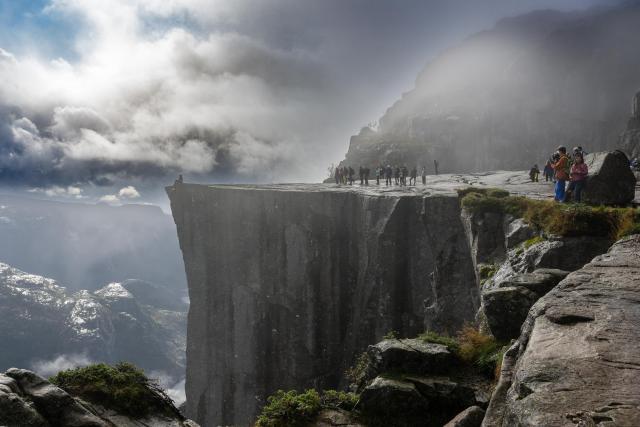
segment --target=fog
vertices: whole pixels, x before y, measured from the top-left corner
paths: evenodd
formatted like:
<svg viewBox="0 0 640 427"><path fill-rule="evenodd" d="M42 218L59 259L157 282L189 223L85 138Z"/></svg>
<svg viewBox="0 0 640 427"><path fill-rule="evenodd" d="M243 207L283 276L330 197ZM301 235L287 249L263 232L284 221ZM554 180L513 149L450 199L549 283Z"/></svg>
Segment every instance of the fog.
<svg viewBox="0 0 640 427"><path fill-rule="evenodd" d="M491 27L497 19L536 8L574 9L597 3L589 0L538 1L487 0L474 7L463 1L406 1L399 4L383 1L309 1L275 0L269 2L176 0L99 1L53 0L27 11L56 29L46 41L34 26L13 24L0 32L0 185L13 189L40 189L52 197L69 196L50 188L77 189L75 195L115 202L118 189L133 185L146 201L162 201L161 187L182 172L189 180L227 182L316 181L324 177L327 165L343 158L349 136L365 124L380 117L402 92L411 89L416 75L428 60L476 31ZM4 4L5 17L27 13Z"/></svg>

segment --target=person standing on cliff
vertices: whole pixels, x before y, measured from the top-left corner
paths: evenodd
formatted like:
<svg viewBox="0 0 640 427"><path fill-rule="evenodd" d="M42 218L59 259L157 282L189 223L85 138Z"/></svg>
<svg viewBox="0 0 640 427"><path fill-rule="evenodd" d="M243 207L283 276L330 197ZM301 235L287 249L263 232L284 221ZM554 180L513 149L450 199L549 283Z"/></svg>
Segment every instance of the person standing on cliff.
<svg viewBox="0 0 640 427"><path fill-rule="evenodd" d="M359 174L360 184L361 186L364 185L364 169L361 165L359 168Z"/></svg>
<svg viewBox="0 0 640 427"><path fill-rule="evenodd" d="M365 167L363 171L364 179L366 187L367 186L369 185L370 168L369 167Z"/></svg>
<svg viewBox="0 0 640 427"><path fill-rule="evenodd" d="M567 193L565 196L565 202L569 201L567 196L572 193L574 201L580 204L581 200L581 195L586 183L586 181L588 174L588 168L584 161L582 152L574 154L574 162L571 167L570 174L570 182Z"/></svg>
<svg viewBox="0 0 640 427"><path fill-rule="evenodd" d="M391 165L387 165L385 171L385 185L387 186L391 186L392 184L392 179L393 171Z"/></svg>
<svg viewBox="0 0 640 427"><path fill-rule="evenodd" d="M434 165L435 171L435 175L438 175L439 174L438 169L439 165L438 161L434 159Z"/></svg>
<svg viewBox="0 0 640 427"><path fill-rule="evenodd" d="M415 186L417 182L417 168L414 166L411 171L410 175L410 185L411 185ZM412 182L414 183L411 184L411 181Z"/></svg>
<svg viewBox="0 0 640 427"><path fill-rule="evenodd" d="M339 185L341 181L341 168L337 167L336 167L334 172L334 176L336 185Z"/></svg>
<svg viewBox="0 0 640 427"><path fill-rule="evenodd" d="M423 166L421 171L422 183L424 185L426 185L426 168Z"/></svg>
<svg viewBox="0 0 640 427"><path fill-rule="evenodd" d="M559 202L564 201L565 197L565 191L566 181L569 177L568 168L569 161L566 152L566 147L561 146L557 148L558 159L552 166L555 172L556 183L555 186L555 200Z"/></svg>
<svg viewBox="0 0 640 427"><path fill-rule="evenodd" d="M353 185L354 183L355 170L351 167L349 167L349 185Z"/></svg>
<svg viewBox="0 0 640 427"><path fill-rule="evenodd" d="M396 167L394 173L395 186L399 184L400 176L400 168L398 167Z"/></svg>

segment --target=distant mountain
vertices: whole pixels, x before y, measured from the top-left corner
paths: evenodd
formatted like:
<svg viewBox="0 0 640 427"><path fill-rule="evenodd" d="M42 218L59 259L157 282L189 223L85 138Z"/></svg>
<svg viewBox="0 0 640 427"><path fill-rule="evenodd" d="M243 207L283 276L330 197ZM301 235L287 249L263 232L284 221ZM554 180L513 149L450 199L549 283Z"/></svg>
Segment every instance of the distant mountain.
<svg viewBox="0 0 640 427"><path fill-rule="evenodd" d="M133 277L169 286L175 289L186 289L186 283L181 253L178 246L176 230L172 219L157 206L139 205L111 206L104 204L67 203L0 195L0 259L20 269L56 279L74 289L94 290L105 283L120 281Z"/></svg>
<svg viewBox="0 0 640 427"><path fill-rule="evenodd" d="M94 292L86 290L70 291L51 279L23 272L0 262L0 338L2 345L0 356L0 371L16 366L31 367L39 371L51 369L42 366L71 363L75 360L97 361L110 363L129 361L143 368L148 372L158 371L175 378L184 377L186 340L187 303L181 295L172 289L141 281L130 280L119 283L111 283Z"/></svg>
<svg viewBox="0 0 640 427"><path fill-rule="evenodd" d="M497 169L524 169L541 162L559 145L583 146L588 152L614 148L627 123L632 97L640 87L640 56L637 49L640 36L640 3L632 2L614 7L601 7L579 12L540 11L500 21L492 30L479 33L433 59L418 76L415 89L405 94L381 117L377 129L365 128L352 139L343 165L359 166L385 164L425 166L433 173L433 160L438 160L443 172L479 171Z"/></svg>

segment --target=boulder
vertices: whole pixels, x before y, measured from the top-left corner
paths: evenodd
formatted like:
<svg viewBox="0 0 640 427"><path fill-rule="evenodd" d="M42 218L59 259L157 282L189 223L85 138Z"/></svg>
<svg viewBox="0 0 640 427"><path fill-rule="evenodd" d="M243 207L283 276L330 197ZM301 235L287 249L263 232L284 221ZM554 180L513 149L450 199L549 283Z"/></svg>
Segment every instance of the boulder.
<svg viewBox="0 0 640 427"><path fill-rule="evenodd" d="M538 298L542 297L552 289L570 273L564 270L543 268L535 270L531 273L519 274L500 283L499 287L522 287L536 294Z"/></svg>
<svg viewBox="0 0 640 427"><path fill-rule="evenodd" d="M109 424L94 415L67 393L36 374L28 370L12 368L6 372L6 376L13 378L15 380L22 391L29 399L33 401L39 413L53 425L62 425L70 427L108 427Z"/></svg>
<svg viewBox="0 0 640 427"><path fill-rule="evenodd" d="M538 295L524 287L514 286L502 287L484 292L482 296L482 302L484 311L489 328L494 337L501 341L507 341L511 339L516 338L520 335L520 329L530 309L539 298Z"/></svg>
<svg viewBox="0 0 640 427"><path fill-rule="evenodd" d="M405 374L421 375L432 374L441 374L451 368L455 362L455 358L445 345L424 342L419 339L387 339L369 347L367 353L371 363L371 368L367 380L386 372L401 372Z"/></svg>
<svg viewBox="0 0 640 427"><path fill-rule="evenodd" d="M629 160L625 153L619 150L608 152L601 152L589 154L585 156L585 161L589 169L589 174L583 196L584 201L591 204L620 205L625 205L631 203L635 197L635 191L636 179L629 166Z"/></svg>
<svg viewBox="0 0 640 427"><path fill-rule="evenodd" d="M507 225L506 238L506 245L507 249L511 249L528 240L534 237L536 233L534 229L521 218L519 218L512 221Z"/></svg>
<svg viewBox="0 0 640 427"><path fill-rule="evenodd" d="M477 406L473 406L468 408L459 414L453 419L443 427L480 427L482 423L485 413L483 409Z"/></svg>
<svg viewBox="0 0 640 427"><path fill-rule="evenodd" d="M583 268L571 274L532 307L518 339L505 355L500 378L483 422L483 426L556 426L579 425L636 426L640 417L640 376L637 371L640 364L640 311L637 306L640 299L640 235L635 235L615 243L608 253L597 257Z"/></svg>
<svg viewBox="0 0 640 427"><path fill-rule="evenodd" d="M15 380L5 375L0 374L0 425L5 426L13 426L18 425L26 427L45 427L49 425L40 415L35 408L32 402L24 398Z"/></svg>
<svg viewBox="0 0 640 427"><path fill-rule="evenodd" d="M469 386L452 381L447 378L406 377L405 380L413 383L421 394L427 399L430 408L437 408L438 412L450 414L455 414L465 407L478 404L476 397L476 390Z"/></svg>
<svg viewBox="0 0 640 427"><path fill-rule="evenodd" d="M366 414L377 414L382 416L415 415L424 414L428 408L428 402L426 398L422 396L415 385L411 382L403 380L380 377L376 377L362 392L358 403L356 409Z"/></svg>
<svg viewBox="0 0 640 427"><path fill-rule="evenodd" d="M314 422L311 423L309 427L331 427L335 426L346 427L365 427L358 422L350 412L339 409L324 409L319 413Z"/></svg>

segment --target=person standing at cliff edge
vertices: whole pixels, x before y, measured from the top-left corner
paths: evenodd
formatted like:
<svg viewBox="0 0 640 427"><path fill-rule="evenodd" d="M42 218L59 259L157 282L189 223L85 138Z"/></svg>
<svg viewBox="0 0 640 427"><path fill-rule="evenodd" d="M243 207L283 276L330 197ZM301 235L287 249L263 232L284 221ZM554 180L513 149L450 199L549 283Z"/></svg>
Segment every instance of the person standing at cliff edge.
<svg viewBox="0 0 640 427"><path fill-rule="evenodd" d="M584 161L582 153L574 153L574 162L571 167L570 176L570 182L567 193L565 196L565 202L569 201L569 194L572 194L575 202L580 203L581 201L581 195L586 183L586 181L588 174L588 168Z"/></svg>
<svg viewBox="0 0 640 427"><path fill-rule="evenodd" d="M392 184L392 179L393 171L391 165L387 165L385 171L385 185L387 186L391 186Z"/></svg>
<svg viewBox="0 0 640 427"><path fill-rule="evenodd" d="M437 160L434 159L434 165L435 171L435 175L438 175L439 172L438 171L439 164Z"/></svg>
<svg viewBox="0 0 640 427"><path fill-rule="evenodd" d="M557 153L559 156L558 160L551 166L555 172L556 183L555 186L555 200L559 202L564 201L565 197L565 190L566 180L569 178L568 169L569 160L566 154L566 147L561 146L557 148Z"/></svg>
<svg viewBox="0 0 640 427"><path fill-rule="evenodd" d="M424 185L426 185L426 168L423 166L421 171L422 183Z"/></svg>

